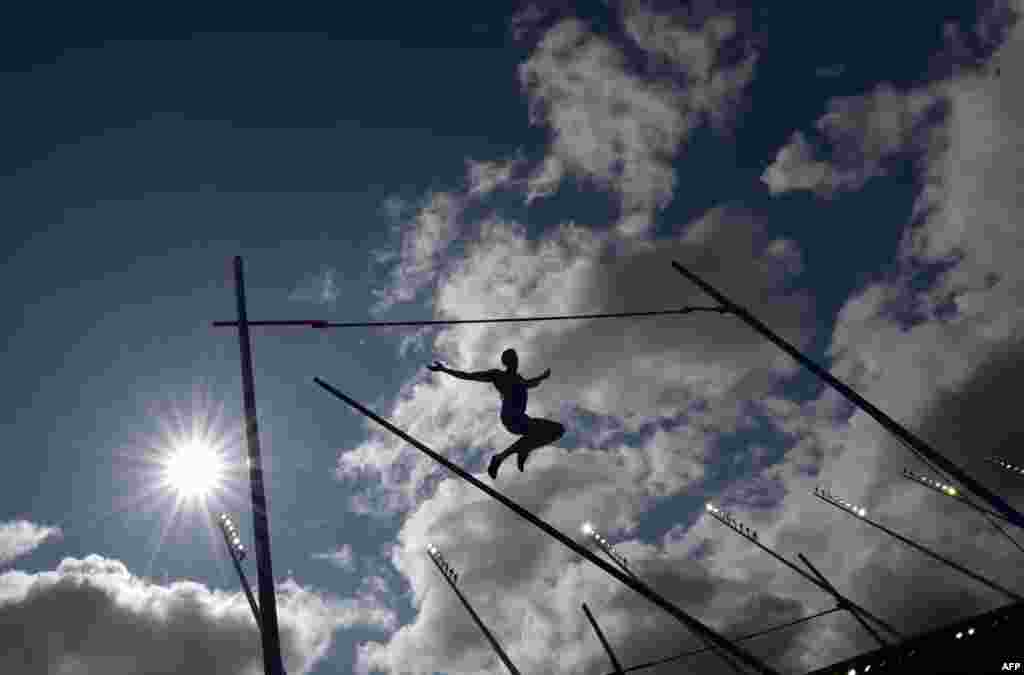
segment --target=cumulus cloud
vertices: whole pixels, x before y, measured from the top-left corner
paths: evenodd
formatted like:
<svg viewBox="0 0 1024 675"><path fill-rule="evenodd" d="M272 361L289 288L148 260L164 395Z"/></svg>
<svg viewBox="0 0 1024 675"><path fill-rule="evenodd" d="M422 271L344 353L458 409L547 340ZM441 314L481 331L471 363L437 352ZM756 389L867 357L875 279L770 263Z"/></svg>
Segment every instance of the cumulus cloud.
<svg viewBox="0 0 1024 675"><path fill-rule="evenodd" d="M468 185L467 192L470 197L484 197L498 189L513 182L513 175L523 164L525 160L521 158L516 158L511 160L499 161L479 161L470 159L466 160Z"/></svg>
<svg viewBox="0 0 1024 675"><path fill-rule="evenodd" d="M39 525L25 520L18 520L0 523L0 564L7 563L32 551L48 539L61 537L62 532L59 527Z"/></svg>
<svg viewBox="0 0 1024 675"><path fill-rule="evenodd" d="M753 77L756 54L737 32L736 19L727 12L660 14L639 3L625 3L621 19L632 42L658 60L667 74L637 73L628 64L622 49L609 39L593 32L581 21L569 17L545 31L535 51L520 67L520 79L531 103L531 123L550 127L553 136L550 153L559 163L546 165L543 174L554 174L554 169L571 171L620 195L624 215L618 227L624 234L639 235L650 227L653 213L670 203L677 182L672 160L693 129L707 120L724 129L740 107L742 92Z"/></svg>
<svg viewBox="0 0 1024 675"><path fill-rule="evenodd" d="M924 87L903 92L888 84L880 84L873 92L860 96L833 98L828 105L828 112L815 123L821 149L813 147L803 132L795 132L788 144L779 150L775 159L761 177L774 195L795 190L810 190L828 198L840 192L858 190L875 176L884 175L891 163L900 158L919 156L935 150L941 141L933 132L945 112L945 100L938 89Z"/></svg>
<svg viewBox="0 0 1024 675"><path fill-rule="evenodd" d="M350 572L354 570L355 564L351 545L345 544L333 551L325 553L316 553L312 555L313 559L324 560L336 567Z"/></svg>
<svg viewBox="0 0 1024 675"><path fill-rule="evenodd" d="M240 593L228 593L185 580L159 586L131 574L122 562L92 554L83 559L65 558L55 570L31 574L14 570L0 576L0 668L5 672L52 674L101 671L107 673L258 673L263 671L259 635L246 600ZM326 655L336 628L358 625L387 629L394 625L395 616L369 596L345 599L329 597L289 580L278 586L278 604L282 649L288 673L306 673Z"/></svg>
<svg viewBox="0 0 1024 675"><path fill-rule="evenodd" d="M390 284L386 289L373 291L379 300L370 311L377 313L387 310L395 304L413 300L421 290L432 283L443 266L443 253L459 234L459 216L464 206L462 198L453 193L435 192L425 198L410 222L400 224L393 229L401 238L398 251L377 251L377 262L397 261L392 267ZM401 216L405 211L392 202L391 210Z"/></svg>

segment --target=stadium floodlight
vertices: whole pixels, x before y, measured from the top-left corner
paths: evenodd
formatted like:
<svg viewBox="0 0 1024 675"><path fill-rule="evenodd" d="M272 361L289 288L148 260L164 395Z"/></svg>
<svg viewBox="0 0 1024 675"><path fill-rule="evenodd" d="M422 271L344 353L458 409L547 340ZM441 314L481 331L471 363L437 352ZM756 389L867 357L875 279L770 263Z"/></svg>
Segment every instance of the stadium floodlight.
<svg viewBox="0 0 1024 675"><path fill-rule="evenodd" d="M232 561L237 573L256 622L262 633L263 629L262 616L240 562L246 557L246 551L235 523L227 513L222 513L217 519Z"/></svg>
<svg viewBox="0 0 1024 675"><path fill-rule="evenodd" d="M737 520L730 514L716 507L711 503L706 503L706 509L721 522L729 527L741 535L749 539L757 540L758 536L757 532Z"/></svg>
<svg viewBox="0 0 1024 675"><path fill-rule="evenodd" d="M1024 602L1024 597L1017 593L995 582L980 575L961 565L874 521L865 517L866 511L843 500L820 488L815 488L814 494L824 501L842 510L860 517L863 521L884 532L890 536L956 570L1018 602Z"/></svg>
<svg viewBox="0 0 1024 675"><path fill-rule="evenodd" d="M229 547L232 551L240 560L245 560L247 553L245 547L241 542L241 538L236 525L228 514L222 513L218 519L221 528Z"/></svg>
<svg viewBox="0 0 1024 675"><path fill-rule="evenodd" d="M959 496L959 491L953 486L925 476L917 474L904 468L903 475L907 478L913 480L933 489L940 491L949 496L954 497Z"/></svg>
<svg viewBox="0 0 1024 675"><path fill-rule="evenodd" d="M432 544L427 546L427 552L430 558L478 627L487 639L498 656L512 675L520 675L520 673L492 633L485 625L468 600L456 584L458 575L455 571L447 562L437 547Z"/></svg>
<svg viewBox="0 0 1024 675"><path fill-rule="evenodd" d="M439 568L445 576L448 579L454 584L458 579L458 573L449 564L436 546L430 545L427 550L432 559L436 562Z"/></svg>
<svg viewBox="0 0 1024 675"><path fill-rule="evenodd" d="M1015 522L1002 513L985 508L975 503L959 490L953 486L915 473L904 468L903 473L905 477L933 490L964 503L979 512L1002 520L1016 526ZM1019 549L1021 548L1015 541L993 523L993 525Z"/></svg>
<svg viewBox="0 0 1024 675"><path fill-rule="evenodd" d="M819 487L815 489L815 494L829 501L850 513L861 518L866 517L866 509L862 507L853 504L834 495L825 489Z"/></svg>
<svg viewBox="0 0 1024 675"><path fill-rule="evenodd" d="M628 574L635 577L634 573L630 568L628 562L595 528L590 522L585 522L581 527L581 531L596 543L599 548L621 568Z"/></svg>
<svg viewBox="0 0 1024 675"><path fill-rule="evenodd" d="M1024 474L1024 467L1017 465L995 456L991 456L986 459L1006 470L1019 475Z"/></svg>

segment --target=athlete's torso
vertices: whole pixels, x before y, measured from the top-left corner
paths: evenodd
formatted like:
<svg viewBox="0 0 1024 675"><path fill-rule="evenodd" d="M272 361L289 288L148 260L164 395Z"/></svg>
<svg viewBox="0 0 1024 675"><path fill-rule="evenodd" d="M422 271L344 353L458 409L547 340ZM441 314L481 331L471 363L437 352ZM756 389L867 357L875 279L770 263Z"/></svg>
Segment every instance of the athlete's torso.
<svg viewBox="0 0 1024 675"><path fill-rule="evenodd" d="M527 387L524 379L520 374L506 371L494 370L495 376L493 382L502 399L501 418L516 418L524 416L527 402Z"/></svg>

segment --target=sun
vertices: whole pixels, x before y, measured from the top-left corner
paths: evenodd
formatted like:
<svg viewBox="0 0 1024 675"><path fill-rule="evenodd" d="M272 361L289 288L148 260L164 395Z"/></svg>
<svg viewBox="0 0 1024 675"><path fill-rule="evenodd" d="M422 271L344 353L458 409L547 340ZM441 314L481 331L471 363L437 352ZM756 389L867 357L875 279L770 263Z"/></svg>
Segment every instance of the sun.
<svg viewBox="0 0 1024 675"><path fill-rule="evenodd" d="M178 493L181 497L191 499L204 498L220 488L225 471L225 464L217 448L202 439L192 438L179 443L170 451L164 463L163 472L164 483Z"/></svg>

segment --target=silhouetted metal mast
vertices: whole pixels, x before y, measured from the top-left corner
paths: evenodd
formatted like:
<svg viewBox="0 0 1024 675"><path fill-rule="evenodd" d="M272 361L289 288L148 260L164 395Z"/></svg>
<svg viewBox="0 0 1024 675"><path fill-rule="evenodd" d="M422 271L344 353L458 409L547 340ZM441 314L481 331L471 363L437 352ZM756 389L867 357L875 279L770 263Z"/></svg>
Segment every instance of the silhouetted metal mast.
<svg viewBox="0 0 1024 675"><path fill-rule="evenodd" d="M437 548L431 545L428 549L428 556L438 569L441 574L456 595L506 667L512 675L521 675L510 659L507 654L464 596L456 585L458 575L449 565Z"/></svg>
<svg viewBox="0 0 1024 675"><path fill-rule="evenodd" d="M246 304L242 258L237 255L234 259L234 272L237 304L245 421L245 429L248 448L253 515L254 547L256 553L259 606L261 610L261 629L263 661L266 675L285 675L284 667L281 655L274 583L271 561L267 504L264 487L254 388L251 348Z"/></svg>
<svg viewBox="0 0 1024 675"><path fill-rule="evenodd" d="M1024 601L1024 597L1012 591L925 547L897 533L866 517L866 510L862 509L857 510L850 504L821 488L816 488L813 493L816 497L846 513L850 514L895 538L909 546L939 561L969 577L1017 601Z"/></svg>
<svg viewBox="0 0 1024 675"><path fill-rule="evenodd" d="M588 607L586 603L582 603L582 608L610 659L615 675L623 675L623 671L622 666Z"/></svg>
<svg viewBox="0 0 1024 675"><path fill-rule="evenodd" d="M705 508L711 516L798 574L834 597L840 608L847 610L867 629L870 634L884 646L885 642L861 620L860 615L870 619L898 638L903 638L902 634L889 624L854 602L844 596L830 583L801 554L800 559L811 568L817 576L813 576L764 545L759 541L757 532L739 522L728 513L708 503Z"/></svg>
<svg viewBox="0 0 1024 675"><path fill-rule="evenodd" d="M258 606L254 598L247 578L241 566L240 560L246 556L244 545L241 544L240 535L235 524L228 514L224 513L218 517L218 527L222 533L231 559L238 575L240 582L258 627L262 630L262 623Z"/></svg>
<svg viewBox="0 0 1024 675"><path fill-rule="evenodd" d="M951 475L961 484L986 501L1020 527L1024 527L1024 516L1003 499L983 486L955 464L861 396L857 392L811 360L760 321L744 308L732 302L709 284L677 262L671 261L675 269L722 305L730 313L734 314L776 345L874 419L911 448L936 464Z"/></svg>

